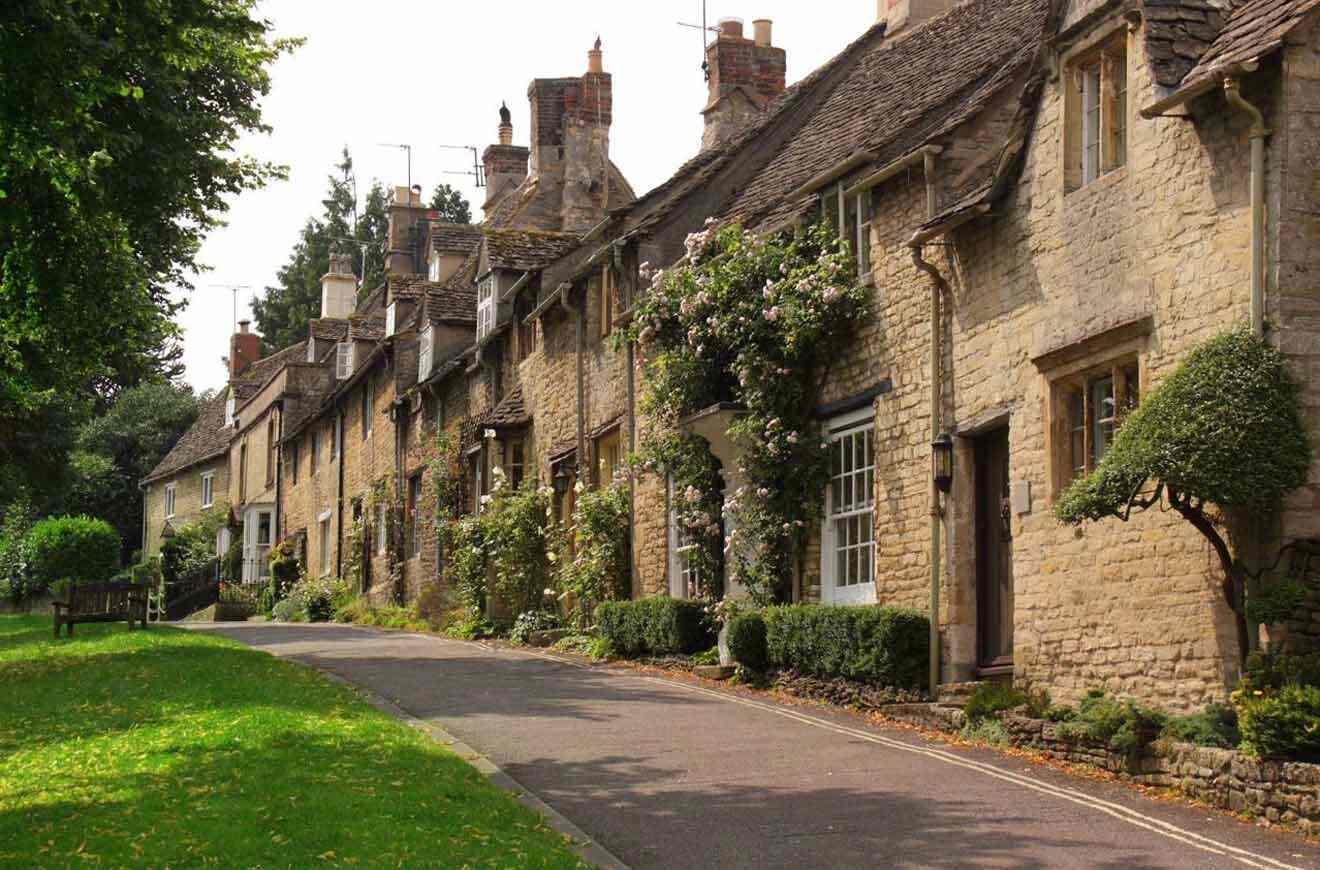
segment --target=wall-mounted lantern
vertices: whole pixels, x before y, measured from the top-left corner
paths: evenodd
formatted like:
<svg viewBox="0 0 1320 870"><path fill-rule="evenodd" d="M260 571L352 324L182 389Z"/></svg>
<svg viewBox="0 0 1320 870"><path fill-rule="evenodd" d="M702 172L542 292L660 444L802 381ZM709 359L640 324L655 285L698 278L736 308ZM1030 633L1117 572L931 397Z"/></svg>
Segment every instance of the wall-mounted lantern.
<svg viewBox="0 0 1320 870"><path fill-rule="evenodd" d="M941 433L932 444L932 470L934 483L940 491L946 493L950 491L953 480L953 438L947 433Z"/></svg>

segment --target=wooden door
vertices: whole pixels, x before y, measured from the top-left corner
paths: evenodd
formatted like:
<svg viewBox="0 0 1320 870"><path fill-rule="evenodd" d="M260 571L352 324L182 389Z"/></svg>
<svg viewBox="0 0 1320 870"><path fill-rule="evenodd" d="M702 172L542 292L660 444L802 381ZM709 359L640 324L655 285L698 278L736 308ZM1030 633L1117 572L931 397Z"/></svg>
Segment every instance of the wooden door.
<svg viewBox="0 0 1320 870"><path fill-rule="evenodd" d="M1014 608L1011 520L1009 493L1009 442L1007 429L1001 429L978 440L975 446L976 506L978 650L980 667L1011 666L1013 659L1013 630Z"/></svg>

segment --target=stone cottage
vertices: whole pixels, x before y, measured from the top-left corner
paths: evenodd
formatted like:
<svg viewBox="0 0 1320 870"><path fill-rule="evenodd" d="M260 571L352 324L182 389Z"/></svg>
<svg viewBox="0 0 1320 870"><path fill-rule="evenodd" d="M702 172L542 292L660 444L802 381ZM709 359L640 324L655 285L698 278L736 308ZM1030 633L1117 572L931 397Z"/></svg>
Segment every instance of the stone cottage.
<svg viewBox="0 0 1320 870"><path fill-rule="evenodd" d="M832 502L792 586L795 600L843 604L900 604L938 613L940 680L1013 679L1049 688L1063 702L1096 685L1183 708L1221 697L1238 675L1235 629L1208 545L1181 521L1161 513L1067 529L1052 519L1052 502L1073 477L1095 467L1126 412L1200 340L1250 322L1292 359L1311 419L1320 405L1308 378L1315 363L1315 109L1320 103L1319 0L879 0L876 23L821 68L788 87L770 22L723 22L710 47L706 135L672 178L638 198L608 157L613 87L597 46L582 77L533 81L531 147L515 146L508 111L485 157L488 197L480 227L434 224L411 192L400 190L391 211L389 281L358 304L346 268L329 269L322 317L292 355L310 372L256 388L236 374L229 394L251 404L228 441L190 432L148 481L147 539L159 538L166 486L178 487L208 462L222 462L236 506L268 497L257 459L276 437L276 536L305 535L308 570L340 574L351 557L369 593L406 600L437 575L442 560L421 476L436 429L454 432L463 452L471 510L488 490L493 470L558 485L560 517L571 515L572 485L608 482L646 430L637 399L646 370L608 340L643 291L640 264L669 265L683 256L683 240L712 218L769 233L822 217L837 224L874 291L872 317L837 358L814 411L824 435L852 460L840 474L862 482L868 497ZM689 594L683 540L672 524L667 481L643 476L631 482L634 595ZM1314 485L1289 498L1277 533L1283 539L1320 533ZM931 480L931 443L945 435L953 448L953 479L946 493Z"/></svg>

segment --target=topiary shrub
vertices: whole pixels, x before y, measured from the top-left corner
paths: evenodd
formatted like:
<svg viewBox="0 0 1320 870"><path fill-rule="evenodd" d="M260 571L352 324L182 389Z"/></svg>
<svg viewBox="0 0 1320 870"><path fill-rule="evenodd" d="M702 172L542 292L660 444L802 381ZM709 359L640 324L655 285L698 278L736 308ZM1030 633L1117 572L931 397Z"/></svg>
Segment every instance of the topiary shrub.
<svg viewBox="0 0 1320 870"><path fill-rule="evenodd" d="M108 522L85 516L46 519L35 524L28 534L27 539L32 584L29 594L41 593L57 582L67 581L75 584L108 581L118 570L122 544L119 535Z"/></svg>
<svg viewBox="0 0 1320 870"><path fill-rule="evenodd" d="M764 616L758 611L743 611L735 614L728 622L727 641L731 653L735 661L753 672L762 673L768 669L769 663L767 647L767 630Z"/></svg>
<svg viewBox="0 0 1320 870"><path fill-rule="evenodd" d="M649 655L653 656L696 653L708 648L715 642L704 607L700 602L681 600L664 597L655 597L634 601L604 602L597 607L596 617L599 634L607 640L618 655L629 658Z"/></svg>
<svg viewBox="0 0 1320 870"><path fill-rule="evenodd" d="M1320 760L1320 686L1287 685L1275 692L1267 694L1259 690L1238 698L1239 725L1242 736L1241 749L1257 757L1289 759L1314 762Z"/></svg>
<svg viewBox="0 0 1320 870"><path fill-rule="evenodd" d="M767 638L767 657L770 665L824 678L842 678L886 687L916 689L924 687L927 676L929 624L926 616L914 610L890 607L833 607L821 605L790 605L767 608L764 612Z"/></svg>
<svg viewBox="0 0 1320 870"><path fill-rule="evenodd" d="M1245 612L1246 568L1235 559L1209 507L1266 515L1275 509L1284 493L1305 483L1311 456L1307 433L1301 417L1298 388L1281 353L1244 329L1217 336L1193 349L1176 369L1127 416L1097 469L1075 481L1062 493L1055 506L1056 518L1070 525L1114 516L1125 521L1132 514L1166 502L1212 544L1224 572L1223 596L1237 616L1240 654L1245 657L1249 645Z"/></svg>

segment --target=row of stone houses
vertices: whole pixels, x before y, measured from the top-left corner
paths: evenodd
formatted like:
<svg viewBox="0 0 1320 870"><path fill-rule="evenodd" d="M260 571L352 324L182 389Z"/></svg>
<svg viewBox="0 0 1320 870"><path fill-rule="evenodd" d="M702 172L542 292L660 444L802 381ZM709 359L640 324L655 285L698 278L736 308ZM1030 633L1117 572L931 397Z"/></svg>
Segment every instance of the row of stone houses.
<svg viewBox="0 0 1320 870"><path fill-rule="evenodd" d="M791 88L769 22L724 21L708 49L709 99L700 149L666 182L638 198L609 156L613 86L598 43L582 76L532 81L530 147L514 145L511 113L502 110L498 143L485 150L485 221L476 227L439 223L412 190L397 189L391 209L386 284L359 298L347 260L332 256L319 318L303 343L258 361L246 329L234 337L230 385L145 483L149 544L224 492L243 526L246 575L259 577L272 542L297 535L311 573L338 574L361 564L365 594L408 600L438 575L442 554L422 477L437 428L454 433L462 449L470 510L489 491L493 470L555 486L557 511L571 515L574 483L605 483L640 441L639 369L630 348L609 342L644 287L639 268L679 261L686 236L713 219L768 233L825 214L851 242L875 298L872 318L836 357L815 411L825 436L854 455L869 497L824 517L792 591L795 600L938 608L942 681L1015 676L1071 701L1095 685L1186 708L1222 696L1239 669L1233 617L1220 595L1215 558L1196 532L1161 512L1074 529L1055 522L1050 505L1066 483L1097 464L1123 414L1199 340L1252 321L1293 360L1311 421L1320 409L1309 375L1320 362L1319 254L1320 37L1315 0L879 0L876 24ZM634 479L631 530L634 595L688 594L683 538L673 526L666 480ZM1320 533L1320 487L1310 485L1288 499L1280 532L1286 538ZM931 483L931 440L944 433L954 442L954 479L946 496Z"/></svg>

